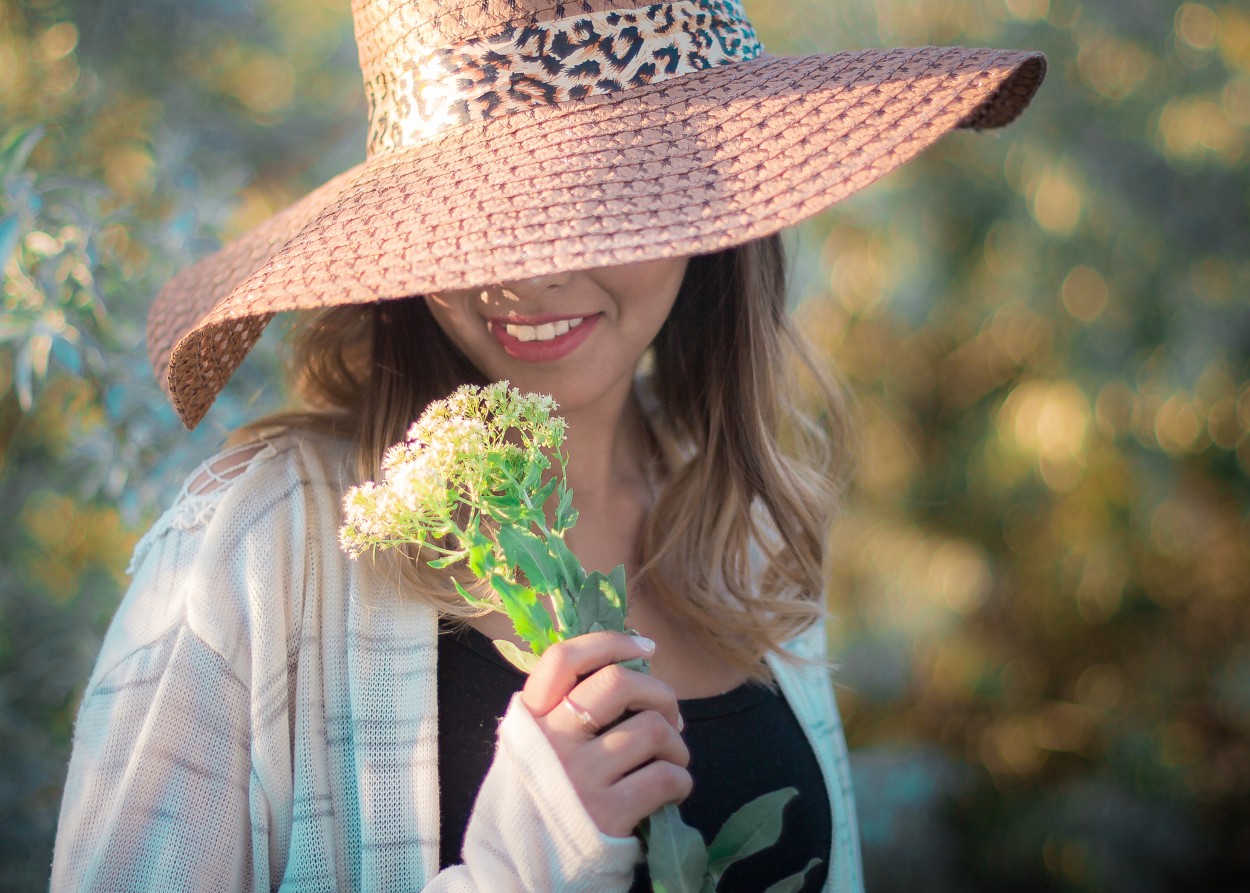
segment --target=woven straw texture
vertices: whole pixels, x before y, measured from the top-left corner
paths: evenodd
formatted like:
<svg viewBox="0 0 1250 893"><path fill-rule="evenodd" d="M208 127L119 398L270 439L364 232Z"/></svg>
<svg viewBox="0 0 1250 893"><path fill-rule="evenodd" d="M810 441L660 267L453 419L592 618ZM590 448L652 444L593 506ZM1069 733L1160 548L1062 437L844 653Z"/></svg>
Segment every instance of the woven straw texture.
<svg viewBox="0 0 1250 893"><path fill-rule="evenodd" d="M1045 57L1034 53L956 48L919 48L753 59L638 87L453 128L427 143L377 156L338 177L241 239L176 276L159 295L149 319L148 352L186 426L195 427L276 312L393 299L552 273L719 250L765 236L810 217L894 170L953 128L1000 128L1024 110L1046 74ZM441 4L442 16L401 24L399 12L421 6L397 1L359 6L357 24L365 68L412 33L443 41L497 31L515 3ZM574 4L539 5L551 19ZM605 5L577 3L576 11Z"/></svg>

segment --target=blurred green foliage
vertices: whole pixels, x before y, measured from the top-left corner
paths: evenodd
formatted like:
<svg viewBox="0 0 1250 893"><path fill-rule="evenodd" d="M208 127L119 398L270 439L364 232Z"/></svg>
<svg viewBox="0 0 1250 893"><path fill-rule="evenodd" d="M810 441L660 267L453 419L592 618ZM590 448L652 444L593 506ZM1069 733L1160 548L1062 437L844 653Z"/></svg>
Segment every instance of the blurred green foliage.
<svg viewBox="0 0 1250 893"><path fill-rule="evenodd" d="M749 10L772 53L928 43L1028 47L1048 52L1052 75L1026 118L1003 134L959 134L794 234L796 311L858 396L863 446L858 487L830 539L840 694L853 754L870 890L1241 890L1250 876L1250 78L1250 11L1238 3L1167 3L1160 0L884 0L855 4L794 0ZM44 888L74 709L108 619L123 591L129 548L187 471L238 422L278 406L273 340L255 351L197 433L183 433L147 368L142 338L144 308L170 272L251 226L362 157L364 110L345 0L0 0L0 302L0 502L11 522L0 527L0 869L8 889Z"/></svg>

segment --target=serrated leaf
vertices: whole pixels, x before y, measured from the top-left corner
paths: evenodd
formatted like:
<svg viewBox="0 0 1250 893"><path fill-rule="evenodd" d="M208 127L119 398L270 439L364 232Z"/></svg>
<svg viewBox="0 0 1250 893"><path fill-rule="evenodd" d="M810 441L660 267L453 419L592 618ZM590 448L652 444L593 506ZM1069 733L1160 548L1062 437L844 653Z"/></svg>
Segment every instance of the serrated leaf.
<svg viewBox="0 0 1250 893"><path fill-rule="evenodd" d="M525 519L526 510L518 497L505 494L487 494L482 497L482 502L487 514L502 525L513 524Z"/></svg>
<svg viewBox="0 0 1250 893"><path fill-rule="evenodd" d="M523 673L530 674L539 660L539 656L531 652L524 651L511 641L503 639L495 639L493 644L503 657Z"/></svg>
<svg viewBox="0 0 1250 893"><path fill-rule="evenodd" d="M528 643L535 653L540 654L551 642L555 641L555 630L550 616L538 602L534 590L511 581L495 573L489 578L492 588L500 595L504 610L511 621L517 634Z"/></svg>
<svg viewBox="0 0 1250 893"><path fill-rule="evenodd" d="M649 817L646 836L647 850L647 862L654 893L701 893L708 861L708 851L698 831L683 821L677 808L671 804L667 804Z"/></svg>
<svg viewBox="0 0 1250 893"><path fill-rule="evenodd" d="M709 873L717 882L730 865L772 845L779 839L782 828L782 815L786 804L798 794L797 789L789 787L757 797L734 812L726 821L714 838L709 848Z"/></svg>
<svg viewBox="0 0 1250 893"><path fill-rule="evenodd" d="M769 886L763 893L798 893L805 881L807 873L823 861L818 858L812 858L802 871L781 880Z"/></svg>
<svg viewBox="0 0 1250 893"><path fill-rule="evenodd" d="M495 544L482 533L479 526L479 522L475 521L466 529L467 551L467 564L472 573L479 578L485 578L490 575L496 566Z"/></svg>
<svg viewBox="0 0 1250 893"><path fill-rule="evenodd" d="M529 531L512 525L505 525L500 527L497 534L499 543L509 564L520 568L533 588L544 593L550 592L559 586L559 569L546 544L541 538Z"/></svg>
<svg viewBox="0 0 1250 893"><path fill-rule="evenodd" d="M494 544L488 542L472 544L468 549L467 564L473 574L481 579L490 575L496 566L496 560Z"/></svg>

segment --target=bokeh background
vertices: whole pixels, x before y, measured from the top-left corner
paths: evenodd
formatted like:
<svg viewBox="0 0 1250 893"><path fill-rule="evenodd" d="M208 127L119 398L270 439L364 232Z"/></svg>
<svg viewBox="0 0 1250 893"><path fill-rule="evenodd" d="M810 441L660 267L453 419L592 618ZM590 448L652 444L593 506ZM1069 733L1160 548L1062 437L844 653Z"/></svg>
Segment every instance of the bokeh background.
<svg viewBox="0 0 1250 893"><path fill-rule="evenodd" d="M830 534L839 690L854 761L869 890L1233 891L1250 889L1250 45L1250 9L1243 4L1152 0L792 0L749 7L766 45L774 54L939 42L1037 48L1050 54L1052 75L1027 117L1002 135L954 134L907 168L793 232L795 310L858 397L863 455L847 514ZM168 275L362 158L364 109L346 0L0 0L0 639L0 888L44 889L76 704L109 618L124 589L130 548L191 470L237 423L279 406L277 331L255 352L197 433L185 434L160 396L141 350L145 306Z"/></svg>

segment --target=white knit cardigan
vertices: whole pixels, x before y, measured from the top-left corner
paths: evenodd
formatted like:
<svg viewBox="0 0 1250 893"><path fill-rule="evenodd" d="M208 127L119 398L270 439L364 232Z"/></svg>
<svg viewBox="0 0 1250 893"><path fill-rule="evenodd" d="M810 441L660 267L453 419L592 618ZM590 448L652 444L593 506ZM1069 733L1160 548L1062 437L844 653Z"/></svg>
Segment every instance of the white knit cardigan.
<svg viewBox="0 0 1250 893"><path fill-rule="evenodd" d="M400 594L396 585L367 560L347 560L336 540L341 496L351 481L349 450L344 442L311 433L287 433L214 456L192 475L178 500L138 545L132 566L133 582L111 626L81 704L54 854L52 890L201 891L626 891L640 850L636 839L607 838L591 822L545 738L517 698L502 721L496 758L482 788L466 835L463 865L438 869L439 798L437 765L436 612ZM860 855L845 746L827 672L769 662L815 750L830 794L834 834L827 892L862 891ZM809 657L823 655L823 630L817 629L791 646Z"/></svg>

